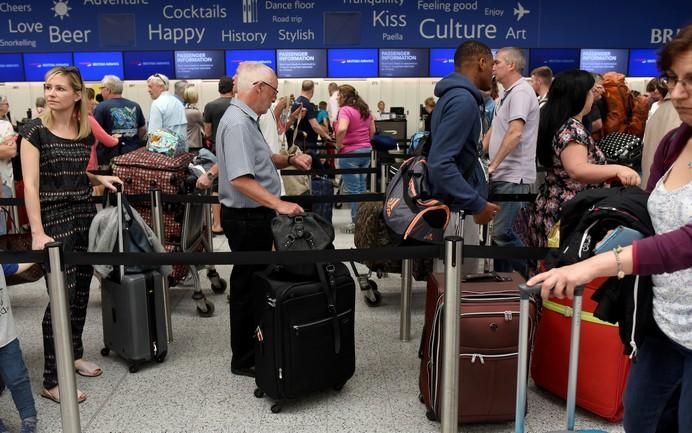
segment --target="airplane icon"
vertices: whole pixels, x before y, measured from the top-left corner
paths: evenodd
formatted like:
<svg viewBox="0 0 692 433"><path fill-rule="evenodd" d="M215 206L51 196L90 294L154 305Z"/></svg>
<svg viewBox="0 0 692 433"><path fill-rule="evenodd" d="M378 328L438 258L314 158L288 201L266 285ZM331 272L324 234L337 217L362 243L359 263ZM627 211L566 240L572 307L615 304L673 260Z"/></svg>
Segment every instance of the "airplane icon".
<svg viewBox="0 0 692 433"><path fill-rule="evenodd" d="M513 15L517 15L517 21L521 20L522 17L526 14L530 13L530 10L525 9L521 4L522 3L517 2L518 7L514 9Z"/></svg>

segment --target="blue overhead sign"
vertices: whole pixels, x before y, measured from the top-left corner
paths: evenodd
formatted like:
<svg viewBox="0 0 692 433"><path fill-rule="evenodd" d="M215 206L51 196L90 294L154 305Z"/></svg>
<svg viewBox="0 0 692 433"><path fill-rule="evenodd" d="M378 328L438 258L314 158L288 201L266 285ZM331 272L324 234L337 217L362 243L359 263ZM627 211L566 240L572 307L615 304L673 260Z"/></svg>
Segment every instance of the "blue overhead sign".
<svg viewBox="0 0 692 433"><path fill-rule="evenodd" d="M450 48L468 40L478 40L494 48L513 46L524 48L657 48L668 40L692 18L692 2L678 2L670 7L652 7L642 0L614 0L609 2L586 0L576 3L534 0L343 0L333 1L301 0L193 0L186 2L163 0L0 0L0 52L108 51L258 49L368 48ZM579 31L590 24L587 31Z"/></svg>

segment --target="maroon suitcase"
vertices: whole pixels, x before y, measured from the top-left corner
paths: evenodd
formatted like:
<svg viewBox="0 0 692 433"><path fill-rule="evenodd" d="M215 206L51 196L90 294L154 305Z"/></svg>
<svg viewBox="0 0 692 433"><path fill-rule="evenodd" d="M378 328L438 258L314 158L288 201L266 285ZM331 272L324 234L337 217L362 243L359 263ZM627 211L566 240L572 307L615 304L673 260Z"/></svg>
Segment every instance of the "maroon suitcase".
<svg viewBox="0 0 692 433"><path fill-rule="evenodd" d="M124 194L148 194L151 189L158 189L163 194L181 194L184 190L184 184L188 174L188 167L194 156L190 153L184 153L174 158L164 155L149 151L143 147L126 154L113 158L113 174L121 179L124 183Z"/></svg>
<svg viewBox="0 0 692 433"><path fill-rule="evenodd" d="M461 285L461 294L459 390L459 423L501 422L514 420L515 414L516 381L518 357L519 315L519 298L518 285L525 281L519 273L487 273L481 278L471 274ZM440 410L442 359L442 320L445 280L444 273L434 273L428 278L425 313L425 323L420 351L421 361L419 382L420 396L427 409L426 416L432 420L439 420ZM530 327L532 336L536 320L536 305L532 302L531 306ZM492 275L497 275L507 280L500 281Z"/></svg>

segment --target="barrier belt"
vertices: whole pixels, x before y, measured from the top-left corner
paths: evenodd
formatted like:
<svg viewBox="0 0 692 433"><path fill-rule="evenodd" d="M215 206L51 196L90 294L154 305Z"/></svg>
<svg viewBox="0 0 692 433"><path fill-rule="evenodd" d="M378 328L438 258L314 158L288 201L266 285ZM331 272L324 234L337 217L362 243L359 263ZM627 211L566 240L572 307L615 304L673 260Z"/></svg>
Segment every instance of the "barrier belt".
<svg viewBox="0 0 692 433"><path fill-rule="evenodd" d="M218 252L214 253L204 252L182 253L178 252L166 253L98 253L64 252L64 264L75 265L93 265L97 264L126 265L173 265L177 264L196 265L226 265L231 264L238 265L271 264L301 264L321 262L333 262L395 259L436 257L441 258L443 246L430 245L432 246L396 247L307 251L265 251L243 252Z"/></svg>
<svg viewBox="0 0 692 433"><path fill-rule="evenodd" d="M470 258L514 259L521 259L542 260L554 248L534 247L508 247L490 246L464 245L463 250L463 256Z"/></svg>
<svg viewBox="0 0 692 433"><path fill-rule="evenodd" d="M335 154L326 154L320 153L316 155L321 159L340 159L359 158L370 157L370 153L360 152L362 153L357 153Z"/></svg>
<svg viewBox="0 0 692 433"><path fill-rule="evenodd" d="M260 264L300 264L320 262L332 262L378 260L396 260L408 258L442 258L443 245L427 245L425 246L411 246L310 251L271 251L241 252L135 253L101 253L63 252L64 262L69 265L93 265L98 264L127 265L142 264L155 266L177 264L197 265ZM551 250L550 248L522 247L493 247L465 245L463 251L465 258L517 258L541 260ZM0 251L0 263L43 263L47 262L45 251Z"/></svg>
<svg viewBox="0 0 692 433"><path fill-rule="evenodd" d="M537 194L532 194L529 193L525 194L490 194L487 200L494 202L531 202L535 201Z"/></svg>
<svg viewBox="0 0 692 433"><path fill-rule="evenodd" d="M349 169L315 170L304 171L294 170L281 170L280 173L283 176L291 176L312 175L316 175L320 176L336 174L374 174L378 173L378 170L374 168L347 168Z"/></svg>
<svg viewBox="0 0 692 433"><path fill-rule="evenodd" d="M314 203L341 203L364 202L384 202L384 193L364 193L362 194L345 194L333 195L315 196L311 195L287 196L281 196L282 200L301 204L305 203L309 204Z"/></svg>
<svg viewBox="0 0 692 433"><path fill-rule="evenodd" d="M47 255L45 251L41 250L42 251L4 251L0 252L0 264L17 263L47 263Z"/></svg>

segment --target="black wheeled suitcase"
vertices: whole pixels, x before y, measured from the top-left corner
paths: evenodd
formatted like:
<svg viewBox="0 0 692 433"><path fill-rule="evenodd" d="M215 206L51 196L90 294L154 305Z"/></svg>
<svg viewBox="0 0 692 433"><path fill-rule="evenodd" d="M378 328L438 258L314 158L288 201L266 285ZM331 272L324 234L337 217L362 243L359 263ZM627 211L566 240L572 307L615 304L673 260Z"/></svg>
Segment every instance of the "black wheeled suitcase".
<svg viewBox="0 0 692 433"><path fill-rule="evenodd" d="M133 373L137 372L141 364L149 361L164 362L167 353L168 343L165 321L165 300L161 274L154 270L126 274L126 266L116 267L109 277L102 279L102 312L104 345L102 355L107 356L111 350L129 362L129 371ZM128 212L123 210L123 202L121 193L117 193L119 237L118 251L129 251L127 244L129 237L128 232L136 222ZM129 206L126 202L124 206Z"/></svg>
<svg viewBox="0 0 692 433"><path fill-rule="evenodd" d="M341 263L320 265L318 271L321 276L319 280L306 280L281 271L279 267L270 267L267 271L255 273L255 288L257 292L258 322L255 350L256 397L261 397L265 394L277 401L270 409L275 413L281 411L281 400L300 397L309 393L330 388L340 390L355 372L354 312L355 306L355 284L346 266Z"/></svg>

